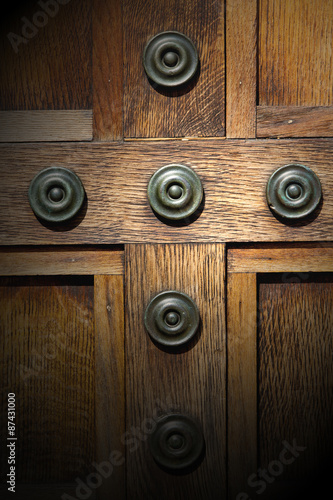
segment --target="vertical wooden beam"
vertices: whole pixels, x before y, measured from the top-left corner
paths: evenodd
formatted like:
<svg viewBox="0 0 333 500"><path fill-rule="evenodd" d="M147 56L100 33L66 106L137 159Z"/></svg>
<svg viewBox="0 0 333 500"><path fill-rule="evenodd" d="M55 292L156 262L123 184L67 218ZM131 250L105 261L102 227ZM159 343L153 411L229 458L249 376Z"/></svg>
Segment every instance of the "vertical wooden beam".
<svg viewBox="0 0 333 500"><path fill-rule="evenodd" d="M93 0L93 104L94 126L94 139L102 141L119 140L123 139L123 64L122 41L122 3L118 0Z"/></svg>
<svg viewBox="0 0 333 500"><path fill-rule="evenodd" d="M109 477L104 477L102 485L97 489L98 500L123 500L125 496L125 460L124 447L122 440L125 430L125 409L124 332L124 313L123 276L116 275L110 276L101 275L94 278L95 327L96 335L95 349L96 353L96 436L97 440L96 455L96 463L108 462L109 466L105 465L105 474Z"/></svg>
<svg viewBox="0 0 333 500"><path fill-rule="evenodd" d="M226 0L226 136L229 138L256 138L256 108L257 52L257 0Z"/></svg>
<svg viewBox="0 0 333 500"><path fill-rule="evenodd" d="M126 264L126 395L127 444L128 497L137 499L156 498L167 500L171 498L192 498L198 500L225 498L226 489L226 374L225 313L225 244L190 244L144 245L134 244L125 246ZM174 411L191 415L200 422L206 443L206 454L200 466L186 475L168 474L156 465L149 450L147 440L150 432L147 426L158 414L161 409L166 413ZM153 343L145 329L143 320L146 307L154 295L167 290L174 290L186 293L195 301L200 311L201 323L195 339L175 352L170 352Z"/></svg>
<svg viewBox="0 0 333 500"><path fill-rule="evenodd" d="M227 333L228 337L227 347L228 353L228 463L229 499L235 500L249 497L240 495L246 488L249 475L257 470L257 309L256 286L256 273L230 273L228 277Z"/></svg>

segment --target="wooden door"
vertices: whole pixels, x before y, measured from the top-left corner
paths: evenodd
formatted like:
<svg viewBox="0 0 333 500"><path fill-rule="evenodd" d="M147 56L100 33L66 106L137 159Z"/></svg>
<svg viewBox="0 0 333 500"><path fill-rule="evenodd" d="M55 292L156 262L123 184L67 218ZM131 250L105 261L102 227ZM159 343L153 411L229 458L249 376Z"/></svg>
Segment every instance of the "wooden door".
<svg viewBox="0 0 333 500"><path fill-rule="evenodd" d="M146 0L139 2L132 0L49 0L17 3L1 19L0 132L1 224L0 228L1 360L3 385L0 421L3 446L1 452L1 485L6 496L12 480L18 498L101 499L206 499L301 498L305 489L319 497L332 459L332 216L333 212L332 133L332 0L248 0ZM146 196L149 179L160 167L177 163L191 168L201 178L203 199L194 215L178 222L157 217ZM142 63L144 47L157 33L174 30L187 36L195 45L200 63L194 77L182 87L164 88L148 78ZM321 181L322 196L319 205L307 219L286 221L274 215L266 200L266 186L273 172L287 164L301 164L311 169ZM28 189L36 173L50 167L65 167L80 177L85 193L81 209L68 222L54 223L37 218L29 203ZM193 340L179 348L168 349L152 340L145 327L144 314L153 297L168 290L188 295L195 303L201 319ZM151 437L161 421L169 415L191 417L204 437L204 445L196 464L181 471L161 466L152 453Z"/></svg>

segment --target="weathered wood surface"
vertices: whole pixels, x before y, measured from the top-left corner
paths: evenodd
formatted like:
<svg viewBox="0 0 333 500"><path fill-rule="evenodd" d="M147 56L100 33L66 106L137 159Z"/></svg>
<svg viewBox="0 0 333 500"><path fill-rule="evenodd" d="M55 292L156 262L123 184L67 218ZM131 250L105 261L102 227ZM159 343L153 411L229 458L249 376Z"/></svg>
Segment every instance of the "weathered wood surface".
<svg viewBox="0 0 333 500"><path fill-rule="evenodd" d="M214 0L161 0L157 2L153 0L124 0L123 10L124 32L124 137L150 137L225 136L224 97L225 90L224 77L224 10L222 2ZM164 31L177 31L189 37L197 48L200 61L199 74L181 90L156 89L148 80L143 67L142 58L144 47L153 36Z"/></svg>
<svg viewBox="0 0 333 500"><path fill-rule="evenodd" d="M331 167L333 141L328 139L313 140L294 140L229 141L218 140L184 141L148 141L120 144L68 144L4 146L0 150L0 179L2 190L0 201L1 225L0 244L60 244L148 242L153 240L157 242L236 241L331 241L333 234L333 175ZM152 211L147 198L147 188L150 177L159 167L178 162L190 166L195 170L202 180L205 195L201 213L194 221L183 224L167 224L158 219ZM292 162L301 163L313 169L321 180L323 191L323 202L313 219L293 225L283 224L273 216L267 205L265 192L269 177L278 167ZM85 187L87 200L80 213L73 221L62 226L52 227L41 224L34 215L30 207L27 194L31 180L38 171L53 164L65 166L79 175Z"/></svg>
<svg viewBox="0 0 333 500"><path fill-rule="evenodd" d="M224 245L218 244L182 245L129 245L125 247L126 263L126 384L127 457L128 498L146 499L153 498L182 500L188 498L205 500L226 498L226 344L224 295L225 279L225 260ZM189 474L183 475L168 474L160 469L153 460L147 445L149 431L147 420L171 411L188 414L197 419L201 424L206 443L205 458L197 469ZM196 303L200 312L201 322L197 336L188 346L175 353L166 352L153 343L144 328L143 317L149 301L158 293L167 290L175 290L187 293Z"/></svg>
<svg viewBox="0 0 333 500"><path fill-rule="evenodd" d="M94 398L95 364L94 349L93 284L91 278L73 277L13 277L2 278L0 283L1 349L1 429L7 429L7 394L13 392L16 396L16 420L17 438L16 457L17 483L42 483L74 481L76 477L89 474L95 451ZM4 483L8 469L6 448L1 449L1 478Z"/></svg>
<svg viewBox="0 0 333 500"><path fill-rule="evenodd" d="M321 107L317 106L313 107L301 106L257 106L257 137L329 137L333 137L333 106Z"/></svg>
<svg viewBox="0 0 333 500"><path fill-rule="evenodd" d="M92 104L91 85L92 87L91 56L91 0L72 0L63 4L55 2L48 9L51 14L42 9L38 2L30 1L6 6L1 19L0 30L1 34L0 41L0 110L49 110L92 109ZM22 43L10 42L8 37L9 32L26 40Z"/></svg>
<svg viewBox="0 0 333 500"><path fill-rule="evenodd" d="M258 57L259 83L258 104L266 106L333 106L333 62L332 49L333 27L333 0L322 0L318 1L304 0L259 0L259 22Z"/></svg>
<svg viewBox="0 0 333 500"><path fill-rule="evenodd" d="M333 243L325 243L311 244L301 243L297 245L283 247L271 246L256 248L232 248L228 250L228 271L235 273L266 273L270 272L281 273L286 272L290 273L295 272L333 272Z"/></svg>
<svg viewBox="0 0 333 500"><path fill-rule="evenodd" d="M11 142L28 142L83 141L91 141L93 136L93 117L92 110L30 110L28 111L0 111L0 142L4 143Z"/></svg>
<svg viewBox="0 0 333 500"><path fill-rule="evenodd" d="M124 338L124 291L123 276L101 276L94 277L95 348L96 356L95 414L96 418L96 450L95 459L98 464L103 464L105 477L97 490L97 499L106 500L111 498L115 500L122 500L126 498L125 469L125 448L122 438L125 432L125 361Z"/></svg>
<svg viewBox="0 0 333 500"><path fill-rule="evenodd" d="M295 277L293 281L285 279L285 275L265 278L259 286L258 382L259 412L259 445L260 467L265 470L272 460L278 460L285 441L303 448L289 465L283 464L283 473L275 480L298 480L300 485L312 487L315 494L324 483L329 484L332 461L333 431L332 433L333 399L332 389L333 383L332 354L333 350L333 287L332 274L325 274L316 275L302 274ZM273 485L267 485L267 492L274 489ZM292 457L289 451L287 458Z"/></svg>
<svg viewBox="0 0 333 500"><path fill-rule="evenodd" d="M120 275L124 273L123 250L112 249L104 250L99 247L91 248L70 247L69 246L55 248L51 247L28 247L12 248L7 251L5 247L0 250L0 276L6 276L69 275L101 275L105 274Z"/></svg>
<svg viewBox="0 0 333 500"><path fill-rule="evenodd" d="M228 499L242 498L241 494L247 487L248 476L256 470L257 466L257 307L256 278L255 274L228 273L227 294L228 367L228 493Z"/></svg>
<svg viewBox="0 0 333 500"><path fill-rule="evenodd" d="M256 101L257 67L257 0L226 0L226 136L229 138L256 138Z"/></svg>
<svg viewBox="0 0 333 500"><path fill-rule="evenodd" d="M123 56L122 45L123 43L122 2L118 0L92 0L92 27L93 53L92 58L93 78L93 99L94 121L94 139L103 141L112 140L120 140L123 136Z"/></svg>

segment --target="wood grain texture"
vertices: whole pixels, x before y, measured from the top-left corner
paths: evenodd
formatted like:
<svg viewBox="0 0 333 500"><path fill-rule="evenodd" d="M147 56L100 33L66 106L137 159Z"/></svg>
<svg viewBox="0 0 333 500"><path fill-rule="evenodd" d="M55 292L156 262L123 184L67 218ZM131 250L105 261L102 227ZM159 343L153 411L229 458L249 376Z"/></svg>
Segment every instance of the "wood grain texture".
<svg viewBox="0 0 333 500"><path fill-rule="evenodd" d="M8 5L8 12L1 17L0 58L1 63L0 92L0 110L51 110L92 109L91 82L91 1L72 0L65 5L56 4L60 9L50 7L53 14L48 15L37 2L29 0L28 2L21 2L14 8ZM9 32L19 36L24 36L25 42L18 45L15 51L8 37ZM36 28L35 24L41 27Z"/></svg>
<svg viewBox="0 0 333 500"><path fill-rule="evenodd" d="M322 107L292 106L257 106L257 137L329 137L333 136L333 106Z"/></svg>
<svg viewBox="0 0 333 500"><path fill-rule="evenodd" d="M96 433L97 437L96 450L96 463L101 464L109 463L108 468L114 467L111 473L97 490L97 499L102 500L110 499L121 500L126 499L125 469L125 451L124 444L121 440L125 432L125 378L124 325L124 303L123 276L95 276L94 283L95 320L96 368ZM116 456L117 467L114 461Z"/></svg>
<svg viewBox="0 0 333 500"><path fill-rule="evenodd" d="M225 262L224 245L218 244L183 245L129 245L125 247L126 263L126 348L127 454L128 498L146 499L154 498L182 500L186 498L201 499L225 499L226 489L226 353L224 297ZM186 475L175 475L164 472L155 464L147 445L148 432L144 432L147 420L172 411L191 415L201 423L206 443L206 454L204 460L196 470ZM201 323L197 339L181 352L172 353L159 349L150 339L143 325L143 314L150 300L159 292L172 289L184 292L194 299L200 311Z"/></svg>
<svg viewBox="0 0 333 500"><path fill-rule="evenodd" d="M75 500L76 491L77 487L77 483L58 483L54 484L40 484L36 485L24 484L17 484L15 494L15 500L28 500L32 499L37 500L59 500L62 495L66 494L72 496ZM0 485L0 494L2 494L2 498L6 498L5 495L8 495L7 485ZM92 491L91 495L89 496L89 500L95 500L96 498L95 491Z"/></svg>
<svg viewBox="0 0 333 500"><path fill-rule="evenodd" d="M332 243L317 243L318 246L310 245L304 243L298 246L279 248L274 247L262 248L237 248L228 250L228 271L235 273L265 273L302 272L333 272L333 247Z"/></svg>
<svg viewBox="0 0 333 500"><path fill-rule="evenodd" d="M90 248L81 249L77 247L59 247L55 249L51 247L45 247L41 248L35 247L22 247L18 249L11 248L8 252L6 249L0 249L0 276L17 276L60 275L97 275L104 274L121 275L124 273L123 250L103 250L99 248L90 249Z"/></svg>
<svg viewBox="0 0 333 500"><path fill-rule="evenodd" d="M127 138L150 137L223 136L225 132L224 101L224 15L223 2L214 0L145 0L138 2L134 0L124 0L124 76L125 80L124 107L124 134ZM200 74L181 90L168 90L156 89L149 82L142 63L142 56L145 45L157 33L170 30L182 32L192 40L198 51L200 62Z"/></svg>
<svg viewBox="0 0 333 500"><path fill-rule="evenodd" d="M315 1L311 0L259 0L259 100L258 104L265 106L333 106L333 65L332 48L333 26L333 0L327 0Z"/></svg>
<svg viewBox="0 0 333 500"><path fill-rule="evenodd" d="M256 138L256 95L257 73L257 0L226 0L226 136L229 138Z"/></svg>
<svg viewBox="0 0 333 500"><path fill-rule="evenodd" d="M0 111L0 142L24 142L87 141L92 140L92 110L36 110L34 111Z"/></svg>
<svg viewBox="0 0 333 500"><path fill-rule="evenodd" d="M240 494L246 489L248 476L257 469L257 307L256 274L238 274L228 273L227 296L228 368L228 490L228 499L241 498Z"/></svg>
<svg viewBox="0 0 333 500"><path fill-rule="evenodd" d="M35 278L2 278L0 289L1 336L2 340L1 357L1 411L0 416L2 433L7 427L7 393L12 392L16 393L17 463L17 474L16 479L18 483L42 483L74 481L77 476L88 474L94 455L94 387L95 373L94 350L93 288L91 279L75 278ZM1 480L4 481L7 468L7 453L4 447L1 451Z"/></svg>
<svg viewBox="0 0 333 500"><path fill-rule="evenodd" d="M331 167L333 141L329 139L311 140L301 140L223 141L218 140L182 141L148 141L120 144L69 144L6 146L0 147L0 181L2 188L2 195L0 199L1 233L0 241L2 245L29 244L112 244L134 242L171 242L294 241L332 241L333 231L333 175ZM152 213L147 197L147 188L150 177L159 167L176 162L182 163L193 168L202 180L205 195L201 213L194 221L187 221L183 224L165 224ZM38 171L53 164L65 166L78 174L84 184L88 200L79 215L71 222L63 226L51 227L43 225L36 219L30 207L27 194L31 180ZM323 202L314 219L293 225L284 224L277 220L269 210L266 200L266 185L272 173L279 167L292 162L300 163L312 168L321 180L323 192Z"/></svg>
<svg viewBox="0 0 333 500"><path fill-rule="evenodd" d="M278 459L283 446L282 441L292 444L294 439L298 446L306 447L292 463L284 466L283 473L277 480L299 480L302 484L313 483L315 494L322 485L316 474L322 474L326 484L330 483L330 473L332 461L333 434L332 430L333 402L332 392L333 382L332 356L333 348L333 285L332 274L321 274L312 276L303 276L295 282L286 282L282 276L263 279L259 287L259 365L258 392L259 398L260 466L266 468L270 461Z"/></svg>
<svg viewBox="0 0 333 500"><path fill-rule="evenodd" d="M118 0L92 0L93 4L92 23L93 21L93 98L94 120L94 139L103 141L123 139L123 83L122 18L122 3Z"/></svg>

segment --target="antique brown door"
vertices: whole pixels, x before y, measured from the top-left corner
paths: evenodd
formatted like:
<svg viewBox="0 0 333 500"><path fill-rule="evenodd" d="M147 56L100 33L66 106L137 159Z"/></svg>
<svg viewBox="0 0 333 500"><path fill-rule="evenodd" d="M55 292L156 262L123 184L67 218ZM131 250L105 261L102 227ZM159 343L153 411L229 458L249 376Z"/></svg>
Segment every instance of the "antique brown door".
<svg viewBox="0 0 333 500"><path fill-rule="evenodd" d="M0 239L1 419L1 485L4 497L56 499L225 499L232 500L301 498L305 491L319 498L329 480L333 443L332 206L333 67L332 52L333 0L121 0L31 0L16 4L1 20L0 132L1 220Z"/></svg>

